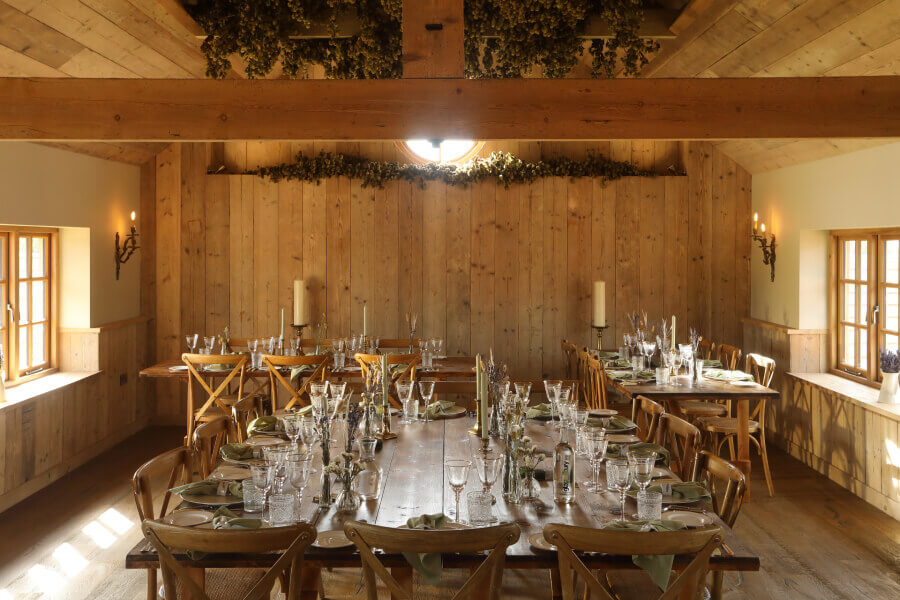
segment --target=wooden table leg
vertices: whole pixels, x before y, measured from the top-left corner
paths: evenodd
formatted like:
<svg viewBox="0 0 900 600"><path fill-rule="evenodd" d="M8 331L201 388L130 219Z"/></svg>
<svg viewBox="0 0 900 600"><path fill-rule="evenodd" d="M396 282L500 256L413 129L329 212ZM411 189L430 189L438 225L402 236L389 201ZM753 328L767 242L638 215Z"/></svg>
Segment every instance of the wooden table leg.
<svg viewBox="0 0 900 600"><path fill-rule="evenodd" d="M413 596L413 571L411 567L392 567L390 570L391 574L403 590L406 590L411 599ZM393 593L390 597L394 600L399 600Z"/></svg>
<svg viewBox="0 0 900 600"><path fill-rule="evenodd" d="M301 600L318 600L321 584L321 568L303 566L299 587L299 596Z"/></svg>
<svg viewBox="0 0 900 600"><path fill-rule="evenodd" d="M745 474L748 484L745 500L749 499L749 484L751 469L750 455L749 412L749 398L741 398L736 400L737 436L737 458L735 462L737 467Z"/></svg>

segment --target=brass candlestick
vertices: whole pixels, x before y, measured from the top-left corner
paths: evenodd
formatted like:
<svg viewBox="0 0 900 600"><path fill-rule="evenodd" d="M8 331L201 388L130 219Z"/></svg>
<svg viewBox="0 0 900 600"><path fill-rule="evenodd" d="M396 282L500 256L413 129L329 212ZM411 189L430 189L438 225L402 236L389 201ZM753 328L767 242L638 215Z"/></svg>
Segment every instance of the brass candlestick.
<svg viewBox="0 0 900 600"><path fill-rule="evenodd" d="M298 350L298 355L304 355L302 347L302 330L309 325L303 324L301 325L295 324L290 325L296 330L297 336L301 341Z"/></svg>
<svg viewBox="0 0 900 600"><path fill-rule="evenodd" d="M598 351L602 351L602 340L603 332L608 326L602 326L592 325L592 328L596 330L597 337L597 341L596 348Z"/></svg>
<svg viewBox="0 0 900 600"><path fill-rule="evenodd" d="M376 435L376 437L383 440L394 439L398 437L396 433L392 432L391 427L391 422L390 413L391 407L388 395L383 399L382 432Z"/></svg>

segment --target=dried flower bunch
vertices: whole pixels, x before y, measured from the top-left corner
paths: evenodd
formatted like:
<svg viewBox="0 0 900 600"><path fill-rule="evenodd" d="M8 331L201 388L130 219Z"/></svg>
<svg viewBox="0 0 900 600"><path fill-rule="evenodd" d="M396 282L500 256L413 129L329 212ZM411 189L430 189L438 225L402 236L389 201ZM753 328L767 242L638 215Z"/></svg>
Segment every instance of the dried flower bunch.
<svg viewBox="0 0 900 600"><path fill-rule="evenodd" d="M896 373L900 372L900 350L880 349L880 366L882 373Z"/></svg>
<svg viewBox="0 0 900 600"><path fill-rule="evenodd" d="M308 76L310 65L321 65L327 78L399 78L402 73L402 0L268 0L259 3L240 0L190 0L185 6L208 35L201 47L207 58L207 76L224 79L232 67L230 57L237 53L245 64L246 75L251 78L267 76L280 60L284 74L292 78ZM592 59L591 76L614 77L619 66L624 75L636 75L660 45L637 35L644 18L644 0L464 0L466 75L473 78L498 78L521 77L537 66L544 77L565 77L587 49ZM593 14L608 24L613 37L605 39L582 40L586 22ZM360 23L359 33L338 39L337 16L346 12L355 15ZM296 39L307 31L311 23L326 23L331 37L315 39Z"/></svg>
<svg viewBox="0 0 900 600"><path fill-rule="evenodd" d="M497 152L486 158L476 158L463 165L441 164L402 164L395 162L367 160L361 157L323 151L314 157L299 152L295 162L260 168L247 173L267 177L273 181L292 180L320 183L325 179L341 176L362 180L362 187L382 188L386 182L397 180L414 182L423 187L427 181L441 181L449 185L466 187L471 184L493 178L508 188L511 184L530 183L540 178L555 177L578 178L582 177L595 178L608 181L630 176L655 176L653 172L638 168L630 163L615 160L589 151L586 159L578 160L565 157L559 157L538 161L524 161L509 153Z"/></svg>

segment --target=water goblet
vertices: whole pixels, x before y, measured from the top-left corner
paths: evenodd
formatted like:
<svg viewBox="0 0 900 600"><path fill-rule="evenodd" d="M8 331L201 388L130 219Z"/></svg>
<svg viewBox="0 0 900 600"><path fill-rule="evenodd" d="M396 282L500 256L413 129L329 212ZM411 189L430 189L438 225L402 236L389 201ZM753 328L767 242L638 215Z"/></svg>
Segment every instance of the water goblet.
<svg viewBox="0 0 900 600"><path fill-rule="evenodd" d="M606 470L607 476L607 486L619 492L620 496L620 507L616 507L613 512L618 511L624 521L626 518L625 506L626 498L626 493L630 486L632 481L632 473L627 459L612 459L607 461L607 466Z"/></svg>
<svg viewBox="0 0 900 600"><path fill-rule="evenodd" d="M586 455L586 450L584 436L587 426L587 420L590 413L586 410L577 410L577 406L574 415L574 420L576 435L576 454L582 456Z"/></svg>
<svg viewBox="0 0 900 600"><path fill-rule="evenodd" d="M249 353L254 353L258 352L259 344L259 339L247 339L247 348Z"/></svg>
<svg viewBox="0 0 900 600"><path fill-rule="evenodd" d="M606 492L606 488L599 483L599 472L606 454L608 446L608 435L606 431L600 428L592 427L588 427L585 433L585 443L588 456L592 470L592 482L589 490L596 493Z"/></svg>
<svg viewBox="0 0 900 600"><path fill-rule="evenodd" d="M208 337L204 336L203 340L204 344L204 354L212 354L212 351L215 344L216 338L214 337Z"/></svg>
<svg viewBox="0 0 900 600"><path fill-rule="evenodd" d="M641 354L635 354L631 356L631 364L635 380L639 375L643 368L644 362L644 356Z"/></svg>
<svg viewBox="0 0 900 600"><path fill-rule="evenodd" d="M495 483L503 463L503 456L493 452L479 452L474 455L477 475L482 484L484 492L491 492L493 484Z"/></svg>
<svg viewBox="0 0 900 600"><path fill-rule="evenodd" d="M320 396L325 396L327 393L329 385L328 380L323 382L317 382L311 383L309 387L310 391L310 395Z"/></svg>
<svg viewBox="0 0 900 600"><path fill-rule="evenodd" d="M289 342L292 354L292 356L297 356L299 352L301 341L301 337L291 337Z"/></svg>
<svg viewBox="0 0 900 600"><path fill-rule="evenodd" d="M632 478L641 490L645 490L652 480L653 472L657 456L656 452L652 451L638 450L626 452L626 457L632 473Z"/></svg>
<svg viewBox="0 0 900 600"><path fill-rule="evenodd" d="M295 509L295 521L300 521L300 509L304 490L309 481L311 472L312 458L310 454L294 453L288 456L287 462L288 478L290 483L296 494Z"/></svg>
<svg viewBox="0 0 900 600"><path fill-rule="evenodd" d="M187 345L191 354L195 353L198 342L199 334L195 333L186 336Z"/></svg>
<svg viewBox="0 0 900 600"><path fill-rule="evenodd" d="M514 385L518 398L524 401L527 406L530 396L532 386L531 382L515 382Z"/></svg>
<svg viewBox="0 0 900 600"><path fill-rule="evenodd" d="M342 338L336 338L331 340L331 344L334 354L343 353L346 341Z"/></svg>
<svg viewBox="0 0 900 600"><path fill-rule="evenodd" d="M399 382L398 380L395 384L400 401L403 408L403 416L401 420L401 424L408 424L412 422L411 417L415 417L415 415L407 415L407 406L410 396L412 396L413 386L413 382Z"/></svg>
<svg viewBox="0 0 900 600"><path fill-rule="evenodd" d="M263 504L265 504L265 499L272 487L273 482L271 476L272 465L265 463L260 464L250 464L251 479L253 483L261 493Z"/></svg>
<svg viewBox="0 0 900 600"><path fill-rule="evenodd" d="M470 461L462 459L447 459L445 465L448 481L455 494L455 521L461 524L459 509L460 495L467 482L468 475L468 471L471 465Z"/></svg>
<svg viewBox="0 0 900 600"><path fill-rule="evenodd" d="M435 381L418 381L419 391L423 401L424 406L423 409L424 416L423 420L428 423L428 408L431 403L434 392Z"/></svg>
<svg viewBox="0 0 900 600"><path fill-rule="evenodd" d="M295 447L300 436L300 420L298 415L290 413L288 413L280 418L282 424L286 435L292 443Z"/></svg>

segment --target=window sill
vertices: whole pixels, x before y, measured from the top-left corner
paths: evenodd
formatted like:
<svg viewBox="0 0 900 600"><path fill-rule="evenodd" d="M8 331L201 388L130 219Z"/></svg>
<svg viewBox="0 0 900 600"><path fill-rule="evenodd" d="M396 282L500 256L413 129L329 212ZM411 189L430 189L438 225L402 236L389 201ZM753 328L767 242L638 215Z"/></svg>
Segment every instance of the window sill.
<svg viewBox="0 0 900 600"><path fill-rule="evenodd" d="M828 373L787 373L791 377L809 383L815 386L843 397L864 408L880 414L894 420L900 421L900 405L882 404L877 403L879 388L853 381L848 378Z"/></svg>
<svg viewBox="0 0 900 600"><path fill-rule="evenodd" d="M34 380L19 384L6 390L6 402L0 405L0 412L12 406L16 406L86 379L100 374L102 371L89 371L85 372L58 372L43 376Z"/></svg>

